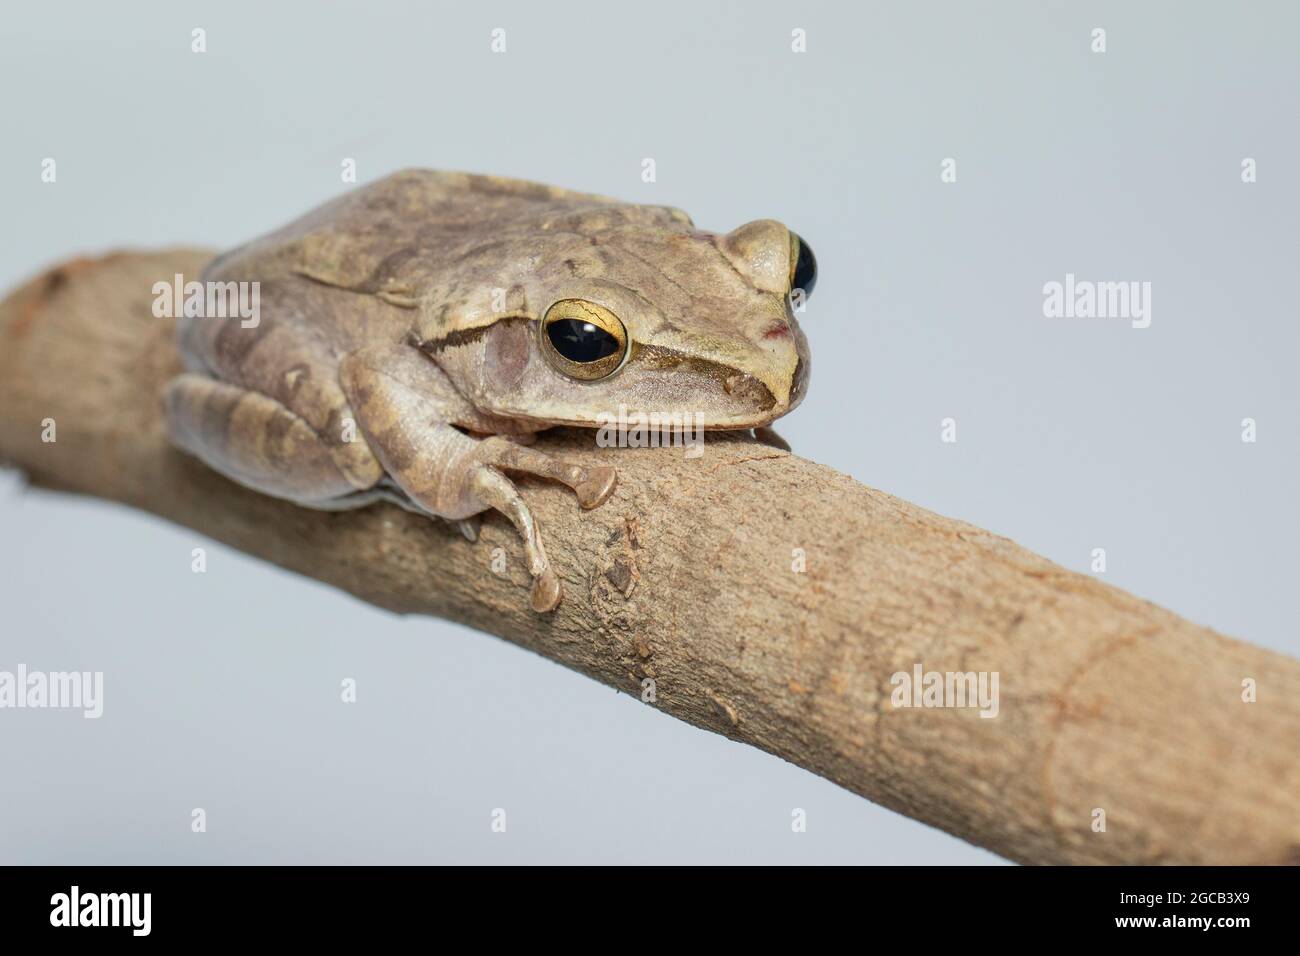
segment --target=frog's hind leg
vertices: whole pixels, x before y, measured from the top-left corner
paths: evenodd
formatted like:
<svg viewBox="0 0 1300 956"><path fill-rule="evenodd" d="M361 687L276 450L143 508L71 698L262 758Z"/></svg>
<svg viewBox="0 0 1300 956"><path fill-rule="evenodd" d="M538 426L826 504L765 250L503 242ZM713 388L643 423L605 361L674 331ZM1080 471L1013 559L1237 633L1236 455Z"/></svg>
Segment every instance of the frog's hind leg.
<svg viewBox="0 0 1300 956"><path fill-rule="evenodd" d="M300 427L284 424L295 420L315 433L314 452L324 448L347 480L349 490L372 488L384 474L368 444L355 430L355 418L338 381L337 358L311 318L316 313L327 315L340 304L331 297L339 293L308 280L295 278L263 282L260 286L260 314L256 324L247 328L238 320L194 316L180 320L179 336L188 371L235 388L257 392L276 404L261 408L285 410L291 418L267 410L266 414L269 425L288 429L307 440ZM347 305L357 310L357 321L372 321L368 300ZM205 279L242 279L247 277L222 274L219 267L204 272ZM245 444L236 450L239 457L259 451Z"/></svg>
<svg viewBox="0 0 1300 956"><path fill-rule="evenodd" d="M369 488L361 488L336 465L334 453L304 421L276 401L259 393L222 383L201 374L186 373L170 383L165 396L166 417L173 442L224 475L252 489L318 510L343 511L367 507L376 503L389 503L426 518L438 517L411 499L401 488L385 478ZM450 522L471 542L477 541L480 519L478 515Z"/></svg>
<svg viewBox="0 0 1300 956"><path fill-rule="evenodd" d="M185 373L171 380L164 394L164 409L169 435L175 444L233 480L263 493L317 507L326 507L366 488L341 468L336 453L307 422L273 398L196 373ZM376 460L374 473L381 474Z"/></svg>

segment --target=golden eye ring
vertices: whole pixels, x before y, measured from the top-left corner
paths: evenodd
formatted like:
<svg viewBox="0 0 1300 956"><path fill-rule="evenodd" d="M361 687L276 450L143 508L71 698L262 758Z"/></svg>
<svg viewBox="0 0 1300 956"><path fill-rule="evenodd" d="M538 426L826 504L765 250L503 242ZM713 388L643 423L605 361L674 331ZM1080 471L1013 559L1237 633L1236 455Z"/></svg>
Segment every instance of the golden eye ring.
<svg viewBox="0 0 1300 956"><path fill-rule="evenodd" d="M539 325L540 348L554 368L568 376L581 381L595 381L608 377L623 365L630 351L630 341L623 323L607 308L584 299L561 299L550 305Z"/></svg>

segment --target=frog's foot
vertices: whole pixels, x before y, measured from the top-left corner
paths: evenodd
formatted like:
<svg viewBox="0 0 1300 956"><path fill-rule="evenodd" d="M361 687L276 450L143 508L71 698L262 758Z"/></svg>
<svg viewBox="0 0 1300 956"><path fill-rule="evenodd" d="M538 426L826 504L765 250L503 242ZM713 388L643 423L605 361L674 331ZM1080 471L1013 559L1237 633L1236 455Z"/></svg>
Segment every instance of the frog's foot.
<svg viewBox="0 0 1300 956"><path fill-rule="evenodd" d="M592 466L578 471L584 476L578 483L572 486L582 508L590 510L598 507L608 499L617 486L617 471L611 466Z"/></svg>
<svg viewBox="0 0 1300 956"><path fill-rule="evenodd" d="M588 510L598 507L610 497L617 485L617 471L611 465L583 466L516 443L501 437L485 439L481 444L479 459L504 470L522 472L556 480L568 485L574 492L581 507Z"/></svg>
<svg viewBox="0 0 1300 956"><path fill-rule="evenodd" d="M489 466L472 464L468 488L476 505L499 510L511 520L521 535L530 572L534 577L531 604L538 612L549 612L559 605L562 594L559 578L551 568L542 543L537 523L509 480ZM316 509L341 511L365 507L381 502L397 505L407 511L428 518L441 517L414 500L399 486L386 480L374 487L326 501L300 503ZM481 514L474 514L462 519L444 519L457 528L470 543L478 542L482 520Z"/></svg>
<svg viewBox="0 0 1300 956"><path fill-rule="evenodd" d="M537 523L515 486L503 472L510 471L536 475L562 482L573 490L581 506L586 509L598 507L609 498L617 484L617 471L609 466L583 466L522 445L503 436L492 436L478 441L471 457L473 463L467 484L473 505L498 510L512 521L522 540L529 571L533 578L531 605L537 612L546 613L554 610L562 599L562 586L546 555Z"/></svg>
<svg viewBox="0 0 1300 956"><path fill-rule="evenodd" d="M791 452L792 448L776 431L767 426L761 426L753 429L753 433L756 440L760 443L786 451Z"/></svg>
<svg viewBox="0 0 1300 956"><path fill-rule="evenodd" d="M471 480L471 491L480 502L501 512L512 522L521 537L529 570L533 578L531 601L532 608L541 613L553 611L560 603L562 596L561 584L547 557L536 521L514 485L497 469L488 465L478 465Z"/></svg>

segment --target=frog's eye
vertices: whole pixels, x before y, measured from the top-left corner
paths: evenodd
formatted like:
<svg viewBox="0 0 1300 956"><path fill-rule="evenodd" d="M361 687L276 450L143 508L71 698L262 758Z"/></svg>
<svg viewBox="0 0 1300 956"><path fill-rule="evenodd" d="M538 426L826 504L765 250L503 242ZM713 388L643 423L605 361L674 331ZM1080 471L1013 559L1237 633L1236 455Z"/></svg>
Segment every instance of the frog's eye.
<svg viewBox="0 0 1300 956"><path fill-rule="evenodd" d="M798 289L802 290L805 298L810 296L816 283L817 275L816 259L810 246L796 234L791 232L791 290Z"/></svg>
<svg viewBox="0 0 1300 956"><path fill-rule="evenodd" d="M540 325L541 348L553 366L570 377L585 381L593 381L610 375L621 366L628 352L629 343L626 331L620 320L606 308L586 300L564 299L556 302L548 309Z"/></svg>

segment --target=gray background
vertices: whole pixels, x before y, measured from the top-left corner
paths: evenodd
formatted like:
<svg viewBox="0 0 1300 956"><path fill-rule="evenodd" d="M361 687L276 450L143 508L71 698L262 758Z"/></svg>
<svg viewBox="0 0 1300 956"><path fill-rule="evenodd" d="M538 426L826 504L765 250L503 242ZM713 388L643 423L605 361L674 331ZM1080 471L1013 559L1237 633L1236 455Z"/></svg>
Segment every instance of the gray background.
<svg viewBox="0 0 1300 956"><path fill-rule="evenodd" d="M816 247L822 278L803 320L814 354L811 395L781 428L799 452L908 499L1005 534L1069 567L1086 572L1092 547L1108 549L1107 580L1220 630L1296 654L1300 637L1281 597L1296 587L1297 348L1297 21L1294 4L799 3L507 4L17 4L0 19L0 89L4 98L0 280L5 288L71 253L186 243L229 247L342 192L340 160L355 157L363 183L405 165L493 172L687 209L701 227L722 230L766 215L786 221ZM0 861L25 863L546 861L991 863L992 855L879 808L779 760L690 727L503 642L436 620L400 620L151 518L99 503L24 491L11 473L0 487L0 668L104 670L107 710L99 722L65 711L0 711ZM1086 279L1151 281L1153 324L1043 318L1041 286L1070 271ZM208 573L190 573L190 548L209 547ZM338 703L341 678L358 680L359 703ZM491 28L507 29L508 53L489 53ZM190 808L207 809L208 833L190 833ZM493 807L508 809L508 834L488 830ZM40 183L40 160L57 158L58 183ZM1244 186L1239 162L1256 157L1260 181ZM940 443L939 421L956 418L959 442ZM1108 29L1108 53L1089 52L1094 26ZM192 27L207 29L208 53L190 53ZM790 52L791 28L808 30L808 53ZM808 833L791 833L792 807L808 810ZM958 182L939 182L943 158L957 158ZM1245 416L1258 419L1258 443L1239 440ZM658 182L640 182L642 158L657 160Z"/></svg>

